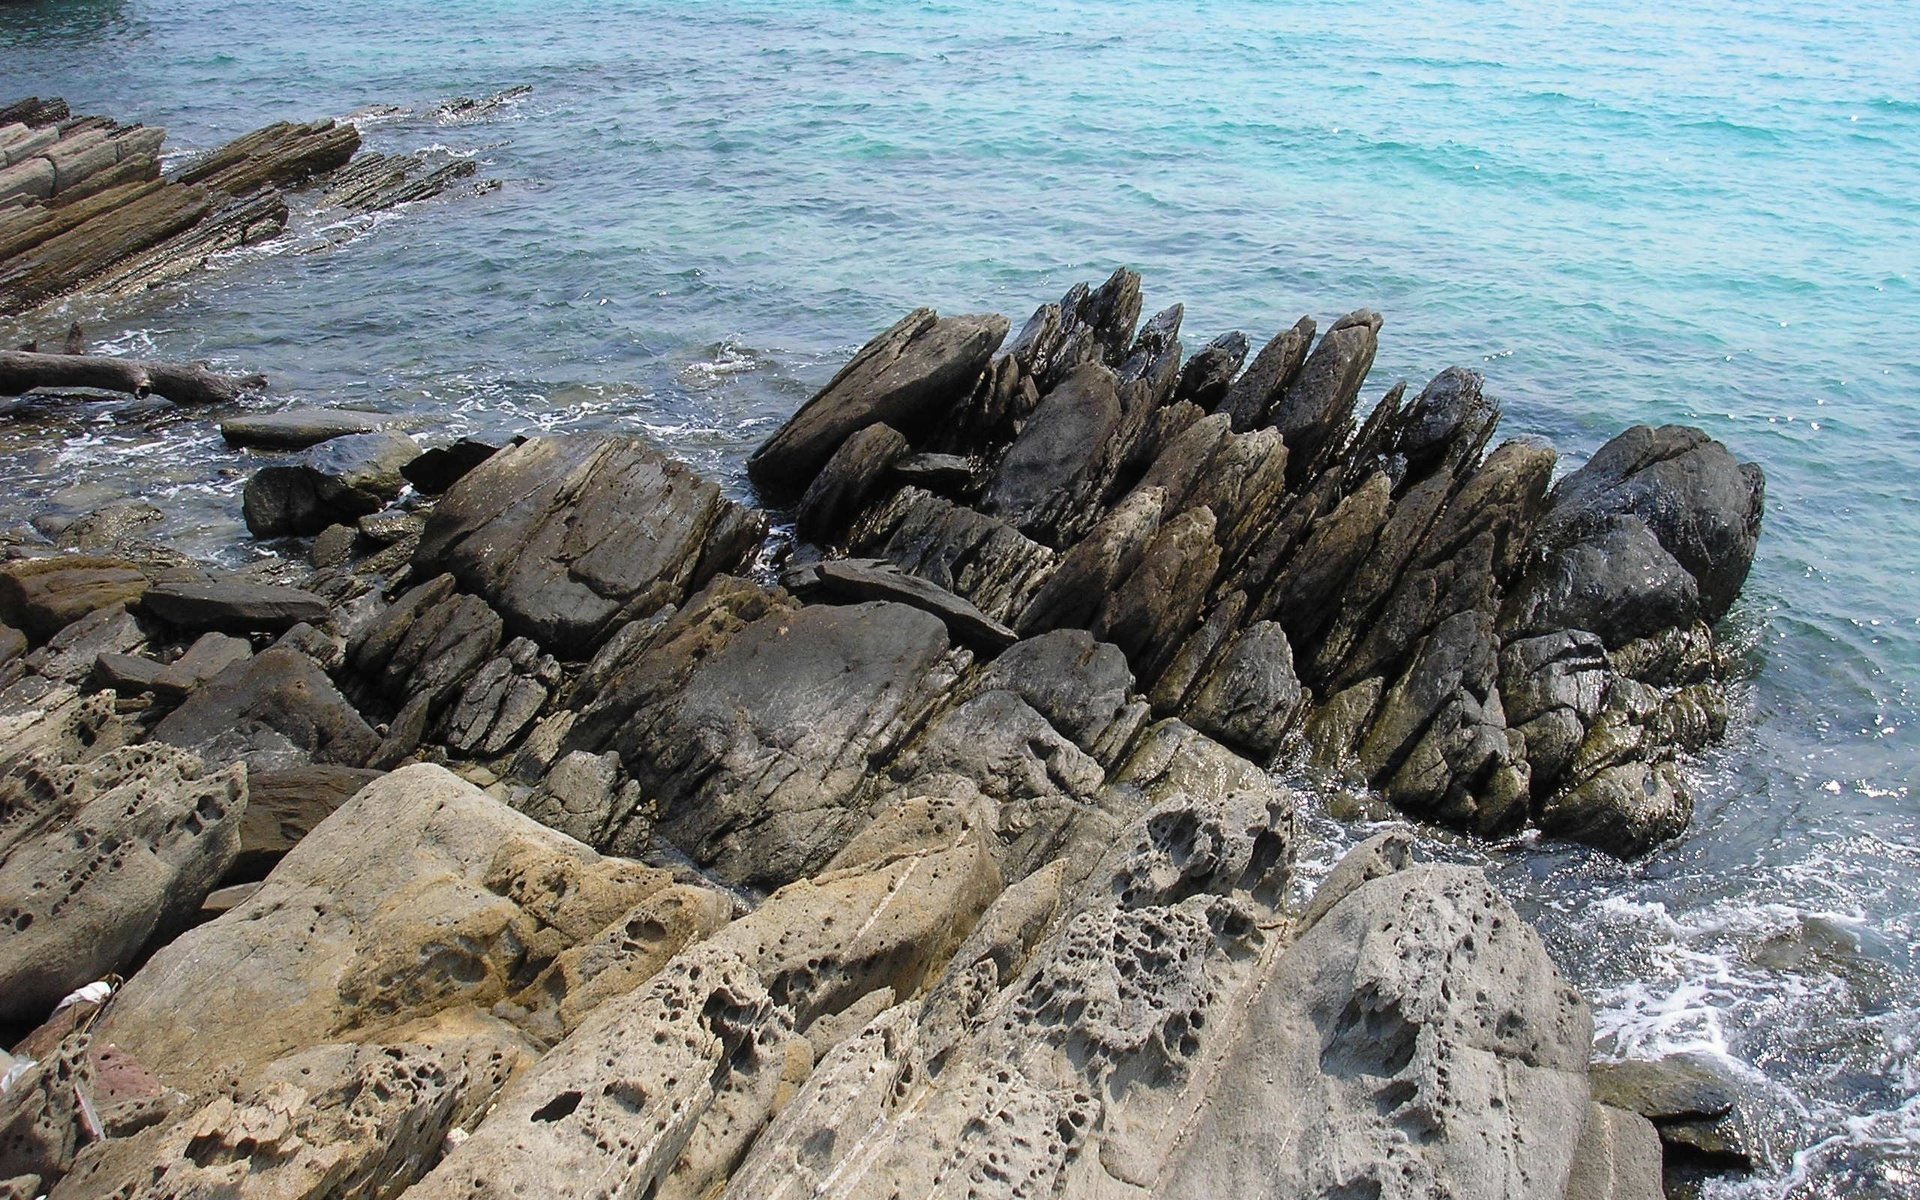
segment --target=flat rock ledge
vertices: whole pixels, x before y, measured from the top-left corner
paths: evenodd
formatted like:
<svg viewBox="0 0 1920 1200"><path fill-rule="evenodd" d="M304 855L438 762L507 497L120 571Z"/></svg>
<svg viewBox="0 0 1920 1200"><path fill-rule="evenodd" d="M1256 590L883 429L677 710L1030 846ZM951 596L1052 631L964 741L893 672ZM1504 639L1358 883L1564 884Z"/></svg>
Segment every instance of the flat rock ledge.
<svg viewBox="0 0 1920 1200"><path fill-rule="evenodd" d="M1526 441L1490 447L1498 410L1464 370L1353 415L1381 324L1373 313L1289 327L1259 352L1230 336L1183 360L1177 307L1141 324L1138 280L1126 272L1046 306L1008 343L1003 319L915 314L874 342L753 459L753 478L796 510L806 543L768 545L769 517L632 436L570 434L407 457L400 434L345 429L292 463L324 520L306 568L279 559L215 573L125 532L75 553L14 548L0 566L0 1015L11 1046L0 1066L0 1196L442 1198L1503 1196L1651 1200L1706 1118L1590 1073L1592 1019L1532 931L1478 871L1416 863L1407 833L1380 834L1307 888L1297 794L1269 769L1283 757L1359 774L1412 814L1492 834L1531 824L1626 853L1685 825L1677 762L1725 721L1724 663L1712 630L1739 592L1759 529L1760 477L1695 430L1632 429L1555 485L1553 453Z"/></svg>

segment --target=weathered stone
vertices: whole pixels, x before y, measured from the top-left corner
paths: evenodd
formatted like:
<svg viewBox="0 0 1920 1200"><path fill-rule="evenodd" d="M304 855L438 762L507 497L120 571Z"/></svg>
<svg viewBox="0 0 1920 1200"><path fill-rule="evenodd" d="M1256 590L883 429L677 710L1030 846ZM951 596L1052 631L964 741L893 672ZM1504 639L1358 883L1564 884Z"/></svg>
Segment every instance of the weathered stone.
<svg viewBox="0 0 1920 1200"><path fill-rule="evenodd" d="M671 877L666 873L600 856L522 816L438 767L423 764L398 771L365 787L289 852L247 904L174 940L128 982L96 1028L96 1035L120 1045L164 1079L186 1085L231 1068L244 1078L288 1052L326 1042L383 1040L384 1033L483 1011L525 987L561 952L594 936Z"/></svg>
<svg viewBox="0 0 1920 1200"><path fill-rule="evenodd" d="M353 766L365 764L378 743L374 733L313 660L294 650L276 647L231 666L196 691L152 731L156 740L194 751L212 763L245 761L258 768L286 768L312 761Z"/></svg>
<svg viewBox="0 0 1920 1200"><path fill-rule="evenodd" d="M121 748L79 766L42 758L9 776L0 839L0 999L0 1020L37 1019L72 989L130 966L148 941L183 929L236 855L247 790L243 771L204 774L198 758L162 745Z"/></svg>
<svg viewBox="0 0 1920 1200"><path fill-rule="evenodd" d="M114 1194L127 1200L182 1200L186 1197L233 1195L312 1200L372 1200L397 1194L441 1158L450 1135L459 1136L478 1123L497 1093L529 1056L523 1045L497 1031L478 1029L460 1036L437 1035L430 1041L367 1046L332 1044L299 1051L269 1066L255 1082L220 1092L202 1108L133 1138L108 1140L89 1147L52 1197L66 1200Z"/></svg>
<svg viewBox="0 0 1920 1200"><path fill-rule="evenodd" d="M434 509L413 561L421 574L452 573L464 588L486 599L516 635L530 637L559 656L585 656L624 622L682 601L717 573L738 568L752 555L765 531L762 516L724 498L717 487L632 437L541 437L494 455L456 484Z"/></svg>
<svg viewBox="0 0 1920 1200"><path fill-rule="evenodd" d="M77 555L15 560L0 566L0 619L41 641L90 613L116 604L133 604L150 587L150 579L132 562L115 558Z"/></svg>
<svg viewBox="0 0 1920 1200"><path fill-rule="evenodd" d="M1642 1116L1600 1103L1588 1105L1588 1113L1563 1194L1566 1200L1663 1200L1661 1145L1652 1125Z"/></svg>
<svg viewBox="0 0 1920 1200"><path fill-rule="evenodd" d="M184 632L282 633L300 623L323 623L331 612L321 597L297 588L230 580L201 582L165 582L146 589L139 602L142 611Z"/></svg>
<svg viewBox="0 0 1920 1200"><path fill-rule="evenodd" d="M930 309L919 309L862 348L844 368L747 460L749 476L762 488L793 492L801 490L847 437L872 424L884 422L912 439L937 423L964 400L1008 331L1006 318L996 315L964 316L941 319Z"/></svg>
<svg viewBox="0 0 1920 1200"><path fill-rule="evenodd" d="M1536 936L1476 871L1418 866L1363 883L1330 908L1272 967L1248 1013L1240 1036L1262 1052L1227 1056L1154 1191L1168 1196L1321 1195L1423 1196L1432 1194L1560 1197L1566 1188L1587 1116L1586 1064L1592 1029L1586 1005L1558 975Z"/></svg>
<svg viewBox="0 0 1920 1200"><path fill-rule="evenodd" d="M410 1194L417 1200L502 1198L565 1183L567 1195L605 1198L648 1192L662 1200L684 1200L716 1194L811 1065L815 1051L808 1037L863 1000L916 992L958 946L1000 886L987 846L983 812L936 798L904 799L844 851L828 873L784 888L753 913L681 953L643 987L605 1003L504 1095L487 1121Z"/></svg>

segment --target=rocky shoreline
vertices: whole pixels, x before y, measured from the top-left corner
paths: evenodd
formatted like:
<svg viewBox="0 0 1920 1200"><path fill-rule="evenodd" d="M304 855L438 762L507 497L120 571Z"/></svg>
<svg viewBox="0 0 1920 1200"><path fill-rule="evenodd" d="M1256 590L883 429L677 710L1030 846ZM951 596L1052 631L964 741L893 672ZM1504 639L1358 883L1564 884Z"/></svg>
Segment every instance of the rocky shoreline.
<svg viewBox="0 0 1920 1200"><path fill-rule="evenodd" d="M0 1012L19 1034L0 1107L0 1196L1427 1196L1651 1197L1692 1146L1738 1147L1737 1112L1724 1090L1591 1073L1592 1019L1531 930L1477 871L1417 864L1395 834L1359 846L1302 903L1295 897L1296 797L1266 768L1297 757L1362 780L1412 815L1493 836L1528 827L1631 855L1684 828L1690 809L1674 763L1725 727L1725 662L1712 632L1744 582L1760 527L1761 474L1694 429L1629 429L1556 484L1554 452L1528 440L1492 445L1499 409L1461 369L1356 412L1382 321L1364 310L1317 332L1305 319L1258 350L1234 334L1184 356L1178 306L1141 323L1140 279L1126 270L1044 307L1009 341L1006 319L913 313L865 347L748 461L772 512L749 507L633 436L567 436L434 448L341 411L228 422L227 436L286 453L248 482L245 516L258 536L303 538L308 559L219 574L143 539L137 510L103 510L0 564Z"/></svg>
<svg viewBox="0 0 1920 1200"><path fill-rule="evenodd" d="M161 156L166 130L71 114L65 100L33 97L0 108L0 317L28 313L59 300L83 297L102 303L121 303L214 266L224 254L280 236L289 222L288 192L313 188L316 210L366 214L438 195L478 169L471 159L442 160L425 152L409 155L360 153L360 132L350 121L278 122L196 157L163 178Z"/></svg>

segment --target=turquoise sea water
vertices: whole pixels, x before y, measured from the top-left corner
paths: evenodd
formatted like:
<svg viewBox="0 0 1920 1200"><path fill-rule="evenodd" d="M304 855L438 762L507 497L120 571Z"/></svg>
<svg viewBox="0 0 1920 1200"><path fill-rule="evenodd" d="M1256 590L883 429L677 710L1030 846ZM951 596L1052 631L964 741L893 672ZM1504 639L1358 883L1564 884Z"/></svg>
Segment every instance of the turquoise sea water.
<svg viewBox="0 0 1920 1200"><path fill-rule="evenodd" d="M1518 7L1475 0L779 2L41 0L0 6L0 94L63 94L78 110L168 126L176 148L205 148L265 122L397 105L414 113L362 122L376 149L441 145L478 156L497 193L425 204L359 228L312 225L196 286L108 314L78 313L109 346L206 357L274 377L274 402L357 403L415 411L432 429L508 433L536 426L639 427L744 492L739 460L859 343L913 305L1024 313L1121 263L1144 272L1150 307L1185 302L1189 347L1232 327L1262 338L1297 318L1374 306L1388 320L1369 392L1458 363L1484 371L1511 433L1544 433L1574 462L1633 421L1697 423L1769 472L1769 507L1759 563L1731 622L1747 663L1736 730L1692 770L1700 811L1685 838L1633 865L1531 841L1480 850L1431 837L1430 853L1484 862L1543 928L1568 971L1596 999L1604 1055L1637 1056L1690 1047L1726 1057L1763 1096L1761 1171L1713 1190L1723 1196L1920 1195L1920 824L1911 792L1920 696L1920 15L1907 0L1650 0ZM110 405L15 420L0 467L5 519L117 489L164 497L173 536L208 553L243 554L237 487L251 460L224 450L203 416ZM438 101L526 84L529 98L476 120L435 118Z"/></svg>

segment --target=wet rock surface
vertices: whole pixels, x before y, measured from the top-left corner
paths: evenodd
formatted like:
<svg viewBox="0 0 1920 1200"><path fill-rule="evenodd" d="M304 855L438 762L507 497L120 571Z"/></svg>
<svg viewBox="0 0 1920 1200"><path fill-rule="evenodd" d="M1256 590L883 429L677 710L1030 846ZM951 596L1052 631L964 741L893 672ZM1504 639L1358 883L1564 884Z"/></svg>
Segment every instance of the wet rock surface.
<svg viewBox="0 0 1920 1200"><path fill-rule="evenodd" d="M1376 836L1306 890L1294 789L1351 772L1415 817L1496 836L1529 826L1632 853L1687 821L1679 761L1725 728L1725 664L1713 630L1753 556L1759 475L1690 430L1632 430L1555 486L1551 450L1493 439L1499 408L1464 370L1357 408L1384 323L1368 310L1254 343L1231 334L1183 361L1178 305L1145 319L1138 277L1124 271L1042 308L1009 343L1004 319L915 313L873 342L752 459L752 478L792 510L801 542L765 544L771 519L633 436L552 436L426 452L391 431L346 430L261 473L304 471L366 496L295 524L314 544L239 573L206 571L104 526L87 549L0 562L0 987L24 1070L0 1096L0 1175L34 1195L392 1197L1524 1196L1646 1200L1680 1147L1719 1164L1743 1135L1711 1080L1591 1070L1592 1021L1531 930L1477 871L1415 863L1405 833ZM378 485L361 488L345 459L374 448ZM130 977L57 1010L70 991L116 973Z"/></svg>

